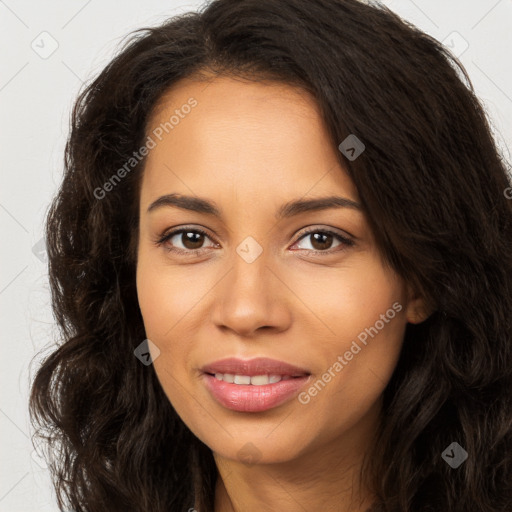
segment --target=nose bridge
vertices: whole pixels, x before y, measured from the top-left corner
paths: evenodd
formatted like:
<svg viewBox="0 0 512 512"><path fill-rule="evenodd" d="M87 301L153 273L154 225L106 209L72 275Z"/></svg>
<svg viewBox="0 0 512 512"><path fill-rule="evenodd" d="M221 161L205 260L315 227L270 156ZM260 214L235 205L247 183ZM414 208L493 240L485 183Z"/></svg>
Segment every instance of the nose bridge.
<svg viewBox="0 0 512 512"><path fill-rule="evenodd" d="M283 291L278 289L282 285L270 269L272 265L270 252L252 236L248 236L235 247L230 259L230 270L222 281L222 285L218 287L216 295L214 321L219 326L225 326L238 333L247 336L260 327L273 327L279 330L283 329L289 320L289 313L283 295Z"/></svg>

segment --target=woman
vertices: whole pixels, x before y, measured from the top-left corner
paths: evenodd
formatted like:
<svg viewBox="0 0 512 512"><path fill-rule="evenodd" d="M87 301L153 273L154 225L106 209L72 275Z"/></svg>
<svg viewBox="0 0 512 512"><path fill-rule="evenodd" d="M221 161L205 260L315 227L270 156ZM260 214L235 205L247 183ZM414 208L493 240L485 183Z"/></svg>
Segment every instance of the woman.
<svg viewBox="0 0 512 512"><path fill-rule="evenodd" d="M52 469L60 505L79 511L127 510L225 512L281 510L506 512L512 508L512 328L512 204L505 193L511 184L465 69L436 41L389 11L352 0L215 0L199 12L175 17L159 27L139 31L77 100L67 147L65 176L47 219L47 239L54 312L63 333L63 344L45 360L34 380L30 405L33 418L55 446Z"/></svg>

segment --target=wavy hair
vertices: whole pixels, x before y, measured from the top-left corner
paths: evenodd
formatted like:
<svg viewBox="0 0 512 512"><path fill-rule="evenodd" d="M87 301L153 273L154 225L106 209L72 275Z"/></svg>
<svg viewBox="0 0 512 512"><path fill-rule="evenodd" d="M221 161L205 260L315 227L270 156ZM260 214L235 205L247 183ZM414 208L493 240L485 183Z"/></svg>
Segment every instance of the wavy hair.
<svg viewBox="0 0 512 512"><path fill-rule="evenodd" d="M384 415L365 471L378 498L374 510L389 512L511 512L512 503L512 200L506 199L511 186L506 163L494 141L488 120L463 65L435 40L384 7L355 0L213 0L196 12L175 16L159 26L134 31L105 69L81 91L72 111L71 128L66 147L63 181L47 215L46 236L53 310L62 339L38 368L31 387L30 414L37 433L51 448L47 456L60 507L70 506L77 512L131 511L182 512L197 504L201 512L212 512L217 472L211 450L194 436L176 413L160 386L153 367L142 365L132 353L145 337L135 283L139 190L145 157L112 190L99 199L97 190L144 145L148 120L159 98L181 78L213 75L272 80L301 87L314 95L334 146L353 133L365 144L365 152L353 162L338 154L357 190L384 261L426 298L432 313L421 324L408 324L399 361L384 394ZM455 441L468 452L468 459L455 470L441 458L444 450Z"/></svg>

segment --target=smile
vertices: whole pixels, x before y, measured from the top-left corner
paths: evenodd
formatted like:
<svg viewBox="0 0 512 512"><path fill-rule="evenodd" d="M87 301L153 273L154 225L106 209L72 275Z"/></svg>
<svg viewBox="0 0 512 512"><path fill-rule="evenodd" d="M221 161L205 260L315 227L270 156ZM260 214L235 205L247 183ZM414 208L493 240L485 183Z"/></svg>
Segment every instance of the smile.
<svg viewBox="0 0 512 512"><path fill-rule="evenodd" d="M296 376L298 377L275 375L258 375L252 376L232 374L215 374L203 373L203 383L213 399L224 408L239 412L263 412L277 407L289 401L298 395L300 391L306 387L312 375Z"/></svg>
<svg viewBox="0 0 512 512"><path fill-rule="evenodd" d="M241 385L249 385L260 386L264 385L277 383L283 380L288 380L295 377L287 375L261 375L253 376L233 374L225 373L226 374L219 373L215 373L214 377L218 380L230 383Z"/></svg>

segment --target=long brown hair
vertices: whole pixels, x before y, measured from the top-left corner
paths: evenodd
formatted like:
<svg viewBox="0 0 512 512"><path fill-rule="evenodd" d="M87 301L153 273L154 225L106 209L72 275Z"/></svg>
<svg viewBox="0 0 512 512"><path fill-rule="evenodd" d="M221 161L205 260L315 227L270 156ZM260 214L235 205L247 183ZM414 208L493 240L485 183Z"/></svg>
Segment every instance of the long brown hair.
<svg viewBox="0 0 512 512"><path fill-rule="evenodd" d="M48 214L46 231L53 309L62 333L62 344L44 360L34 379L30 401L31 419L51 448L49 462L60 506L82 511L186 511L197 502L201 512L212 512L217 473L211 451L189 431L165 396L152 366L143 365L132 353L145 337L135 284L139 189L144 158L104 195L97 193L145 142L147 121L159 97L179 80L205 71L255 80L266 78L301 86L315 96L334 146L353 133L366 144L364 153L353 162L338 154L355 185L385 261L426 297L434 313L423 323L407 326L401 358L384 393L384 416L367 471L378 498L377 509L392 512L510 512L512 505L512 203L505 197L511 181L492 137L488 121L464 68L440 43L384 8L352 0L213 0L199 12L176 16L158 27L137 30L107 67L82 91L75 104L66 152L64 178ZM469 454L467 460L456 470L444 461L441 453L455 441Z"/></svg>

